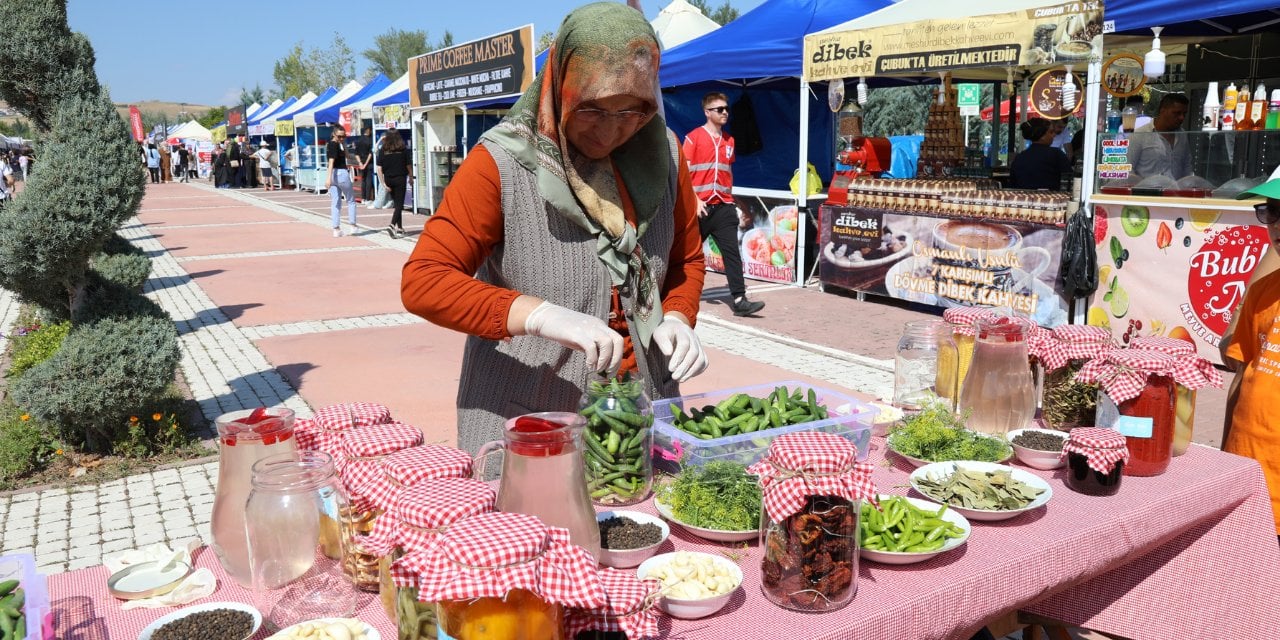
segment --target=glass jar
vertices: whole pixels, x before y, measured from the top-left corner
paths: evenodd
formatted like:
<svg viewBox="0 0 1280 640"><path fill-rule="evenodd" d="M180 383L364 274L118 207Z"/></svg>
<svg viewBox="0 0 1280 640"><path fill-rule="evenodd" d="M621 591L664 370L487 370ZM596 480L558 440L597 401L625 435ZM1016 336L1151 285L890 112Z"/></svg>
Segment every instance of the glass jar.
<svg viewBox="0 0 1280 640"><path fill-rule="evenodd" d="M564 640L564 610L561 605L550 603L529 590L523 589L512 589L504 598L486 597L462 601L457 600L439 602L438 609L441 631L453 640L482 640L488 638L510 640Z"/></svg>
<svg viewBox="0 0 1280 640"><path fill-rule="evenodd" d="M898 342L895 364L894 389L893 403L906 410L917 410L942 398L950 407L954 407L957 390L957 376L958 358L956 345L952 339L949 326L940 319L905 322L902 336Z"/></svg>
<svg viewBox="0 0 1280 640"><path fill-rule="evenodd" d="M1124 474L1134 476L1154 476L1163 473L1171 462L1176 406L1176 387L1173 379L1170 375L1152 374L1147 377L1146 385L1138 395L1117 405L1103 392L1099 393L1098 425L1113 428L1125 435L1130 458L1124 469Z"/></svg>
<svg viewBox="0 0 1280 640"><path fill-rule="evenodd" d="M762 509L762 545L765 551L762 566L762 591L768 600L781 607L798 611L831 611L847 605L856 593L859 567L858 534L859 502L841 497L820 495L807 497L800 511L780 521L773 521L766 509Z"/></svg>
<svg viewBox="0 0 1280 640"><path fill-rule="evenodd" d="M1030 329L1029 321L1011 316L978 320L973 359L961 390L959 408L970 412L968 427L972 430L1003 437L1008 431L1025 427L1035 415L1035 380L1029 364L1027 339Z"/></svg>
<svg viewBox="0 0 1280 640"><path fill-rule="evenodd" d="M1063 454L1067 457L1068 471L1065 480L1066 486L1076 492L1093 496L1110 496L1116 494L1119 490L1128 453L1124 437L1114 430L1086 427L1074 429L1064 444Z"/></svg>
<svg viewBox="0 0 1280 640"><path fill-rule="evenodd" d="M617 379L594 374L588 380L579 413L588 421L582 435L587 446L584 453L587 486L592 502L602 506L611 507L635 504L648 497L652 484L652 468L651 461L653 412L643 379L636 375L627 374Z"/></svg>
<svg viewBox="0 0 1280 640"><path fill-rule="evenodd" d="M230 412L216 419L215 423L219 438L219 466L217 487L211 515L212 548L226 574L243 586L250 586L249 554L245 533L245 502L250 492L253 465L262 459L281 454L291 454L297 451L297 443L293 436L294 412L286 408L271 408L263 411L249 410Z"/></svg>
<svg viewBox="0 0 1280 640"><path fill-rule="evenodd" d="M332 458L323 452L305 451L272 456L254 463L252 471L252 487L245 505L246 527L254 603L271 630L322 617L345 617L354 613L358 600L353 584L343 573L341 563L320 553L321 523L323 515L332 518L346 508L346 498L336 478ZM338 540L341 547L351 543L351 531L339 531Z"/></svg>
<svg viewBox="0 0 1280 640"><path fill-rule="evenodd" d="M1042 417L1050 428L1065 431L1084 426L1093 426L1096 421L1098 384L1076 381L1076 375L1087 361L1097 357L1115 346L1110 331L1104 327L1084 325L1066 325L1055 329L1040 359L1044 367L1043 400Z"/></svg>
<svg viewBox="0 0 1280 640"><path fill-rule="evenodd" d="M1168 354L1187 364L1199 381L1211 386L1221 387L1221 377L1207 362L1199 358L1196 345L1180 339L1163 337L1140 337L1132 339L1130 346L1135 349L1152 350ZM1197 390L1180 383L1175 378L1176 390L1175 424L1172 448L1172 455L1176 457L1184 454L1193 438L1196 406Z"/></svg>
<svg viewBox="0 0 1280 640"><path fill-rule="evenodd" d="M348 431L343 436L341 447L343 456L339 465L342 482L350 499L347 508L339 512L339 520L344 530L350 530L355 536L354 543L343 547L342 561L344 570L358 588L364 591L377 592L379 588L379 556L365 550L360 541L372 533L383 510L379 505L396 492L395 486L384 483L385 475L382 462L391 454L422 444L422 433L417 427L396 422L359 427Z"/></svg>

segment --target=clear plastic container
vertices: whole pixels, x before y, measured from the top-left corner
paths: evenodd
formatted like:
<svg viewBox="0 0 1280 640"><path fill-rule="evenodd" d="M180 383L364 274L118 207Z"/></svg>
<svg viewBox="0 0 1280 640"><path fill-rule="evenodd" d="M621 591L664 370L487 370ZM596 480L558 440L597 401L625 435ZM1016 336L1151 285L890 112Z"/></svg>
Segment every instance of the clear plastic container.
<svg viewBox="0 0 1280 640"><path fill-rule="evenodd" d="M592 375L580 404L580 412L588 421L583 436L587 446L584 452L588 490L594 504L611 507L635 504L648 497L652 484L652 468L651 461L653 409L644 387L644 380L638 376L629 375L625 380Z"/></svg>
<svg viewBox="0 0 1280 640"><path fill-rule="evenodd" d="M26 634L22 636L14 636L20 640L42 640L47 637L53 638L51 627L49 635L44 633L50 612L50 602L47 587L47 577L37 571L34 555L27 553L0 555L0 581L14 579L19 581L19 586L24 590L25 598L23 611L26 623Z"/></svg>
<svg viewBox="0 0 1280 640"><path fill-rule="evenodd" d="M321 531L324 524L341 522L336 516L346 507L346 497L336 478L331 456L320 451L304 451L268 457L254 464L251 489L245 507L246 526L254 602L271 630L322 617L347 617L356 611L358 596L355 587L343 571L341 561L327 557L321 550ZM336 540L344 548L353 543L352 532L339 525Z"/></svg>

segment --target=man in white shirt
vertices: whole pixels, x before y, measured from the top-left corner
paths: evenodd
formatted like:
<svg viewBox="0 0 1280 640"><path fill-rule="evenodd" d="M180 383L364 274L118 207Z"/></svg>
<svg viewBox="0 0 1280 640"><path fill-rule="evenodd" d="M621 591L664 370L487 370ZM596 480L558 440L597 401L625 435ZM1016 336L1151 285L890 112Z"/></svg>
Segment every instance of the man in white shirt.
<svg viewBox="0 0 1280 640"><path fill-rule="evenodd" d="M0 155L0 206L6 204L11 197L15 186L14 175L12 169L3 155Z"/></svg>
<svg viewBox="0 0 1280 640"><path fill-rule="evenodd" d="M1178 135L1188 111L1189 102L1185 94L1170 94L1163 96L1156 116L1149 125L1138 128L1130 137L1128 157L1133 173L1144 179L1157 175L1164 175L1176 181L1192 174L1191 159L1186 136Z"/></svg>

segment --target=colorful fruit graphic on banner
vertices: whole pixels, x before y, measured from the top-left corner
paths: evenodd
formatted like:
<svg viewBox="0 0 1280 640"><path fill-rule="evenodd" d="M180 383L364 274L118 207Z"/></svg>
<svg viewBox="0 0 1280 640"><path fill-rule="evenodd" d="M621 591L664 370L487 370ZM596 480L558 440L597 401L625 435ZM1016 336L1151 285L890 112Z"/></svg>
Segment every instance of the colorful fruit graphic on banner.
<svg viewBox="0 0 1280 640"><path fill-rule="evenodd" d="M1145 232L1148 226L1150 216L1148 208L1144 206L1128 205L1123 207L1121 214L1121 225L1127 235L1131 237L1139 237Z"/></svg>
<svg viewBox="0 0 1280 640"><path fill-rule="evenodd" d="M1101 245L1106 238L1109 225L1108 220L1108 212L1103 206L1095 206L1093 219L1095 242L1096 245Z"/></svg>
<svg viewBox="0 0 1280 640"><path fill-rule="evenodd" d="M1247 281L1269 245L1266 228L1259 226L1230 226L1206 235L1202 247L1190 258L1187 288L1190 310L1205 329L1220 337L1225 332L1231 320L1231 315L1243 296ZM1197 223L1193 212L1193 226Z"/></svg>

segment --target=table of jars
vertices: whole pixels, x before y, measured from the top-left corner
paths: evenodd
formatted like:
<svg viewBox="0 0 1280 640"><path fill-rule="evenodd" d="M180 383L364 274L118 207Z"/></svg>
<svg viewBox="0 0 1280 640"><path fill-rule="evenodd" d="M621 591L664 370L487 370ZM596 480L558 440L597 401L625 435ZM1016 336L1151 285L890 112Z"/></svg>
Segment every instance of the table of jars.
<svg viewBox="0 0 1280 640"><path fill-rule="evenodd" d="M1117 495L1102 497L1076 493L1063 484L1067 469L1046 471L1020 467L1046 480L1053 490L1052 499L1042 507L1001 522L971 522L972 532L963 547L917 564L895 566L862 560L857 568L856 594L848 606L829 613L800 613L774 606L762 592L761 550L757 542L731 544L708 542L672 524L671 535L658 551L697 550L713 552L739 563L744 577L743 586L717 614L698 620L659 619L659 637L698 639L803 637L808 639L867 638L891 639L966 638L998 615L1018 609L1128 638L1209 637L1241 639L1274 637L1274 613L1280 610L1280 548L1275 541L1269 493L1257 462L1194 444L1186 454L1174 459L1167 472L1156 477L1127 477ZM100 566L50 576L48 583L58 639L131 639L173 608L124 610L107 590L107 568ZM867 461L874 465L873 479L880 494L908 494L911 465L886 449L885 440L873 437ZM207 547L196 554L196 566L212 569L219 582L213 594L197 603L220 601L254 602L250 591L231 580ZM353 616L376 627L384 639L398 637L375 593L363 593ZM654 513L652 498L629 508ZM255 638L269 637L264 629Z"/></svg>

